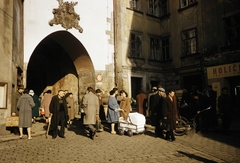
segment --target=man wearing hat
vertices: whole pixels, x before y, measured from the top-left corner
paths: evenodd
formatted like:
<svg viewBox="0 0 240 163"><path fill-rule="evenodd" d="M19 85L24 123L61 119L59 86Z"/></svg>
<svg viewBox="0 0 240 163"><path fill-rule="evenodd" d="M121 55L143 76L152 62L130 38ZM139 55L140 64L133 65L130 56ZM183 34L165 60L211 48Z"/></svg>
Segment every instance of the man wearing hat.
<svg viewBox="0 0 240 163"><path fill-rule="evenodd" d="M23 87L22 85L18 87L17 92L13 93L12 98L12 105L11 110L12 116L18 116L19 114L19 112L17 108L17 103L19 99L23 93L24 89L24 85Z"/></svg>
<svg viewBox="0 0 240 163"><path fill-rule="evenodd" d="M151 93L149 93L148 97L147 108L146 113L146 117L150 117L150 123L152 124L151 120L152 122L152 111L153 109L151 105L151 101L153 100L152 96L156 94L158 91L157 92L157 87L152 87Z"/></svg>
<svg viewBox="0 0 240 163"><path fill-rule="evenodd" d="M153 119L153 124L155 127L155 135L158 137L162 137L162 138L164 137L162 131L163 130L160 126L160 120L163 119L163 114L162 112L164 100L165 96L166 98L165 89L161 87L159 88L158 89L157 94L153 95L152 105L153 109L152 111Z"/></svg>
<svg viewBox="0 0 240 163"><path fill-rule="evenodd" d="M11 113L12 116L19 116L19 111L17 107L17 103L19 99L23 93L24 89L24 87L22 84L20 87L19 85L17 91L12 94ZM19 131L18 127L12 127L12 131L15 135L19 135Z"/></svg>

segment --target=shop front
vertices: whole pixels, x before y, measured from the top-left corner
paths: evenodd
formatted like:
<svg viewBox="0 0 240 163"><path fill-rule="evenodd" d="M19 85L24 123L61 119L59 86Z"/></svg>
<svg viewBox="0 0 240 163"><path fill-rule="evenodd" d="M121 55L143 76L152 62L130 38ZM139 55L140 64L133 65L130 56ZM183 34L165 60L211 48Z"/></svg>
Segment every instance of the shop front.
<svg viewBox="0 0 240 163"><path fill-rule="evenodd" d="M207 75L208 83L212 85L214 90L217 92L217 96L218 98L221 93L221 89L224 87L226 87L229 89L229 93L233 104L233 111L238 112L239 114L240 110L240 67L240 62L236 62L238 63L233 63L221 65L210 67L207 68Z"/></svg>

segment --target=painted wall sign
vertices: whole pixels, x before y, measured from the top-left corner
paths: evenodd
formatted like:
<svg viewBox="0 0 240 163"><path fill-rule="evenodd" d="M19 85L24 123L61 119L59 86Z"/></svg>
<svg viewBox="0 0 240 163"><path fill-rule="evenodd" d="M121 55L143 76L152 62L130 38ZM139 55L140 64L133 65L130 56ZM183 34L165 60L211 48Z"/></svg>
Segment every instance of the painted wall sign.
<svg viewBox="0 0 240 163"><path fill-rule="evenodd" d="M231 63L233 64L218 65L220 66L208 67L207 70L207 75L208 79L218 78L234 76L239 76L240 74L240 63Z"/></svg>

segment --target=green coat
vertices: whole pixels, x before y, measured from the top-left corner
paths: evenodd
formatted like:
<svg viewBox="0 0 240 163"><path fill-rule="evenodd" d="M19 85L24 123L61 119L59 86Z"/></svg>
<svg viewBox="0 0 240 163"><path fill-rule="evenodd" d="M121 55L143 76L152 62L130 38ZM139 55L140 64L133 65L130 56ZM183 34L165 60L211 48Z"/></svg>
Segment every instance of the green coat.
<svg viewBox="0 0 240 163"><path fill-rule="evenodd" d="M34 95L30 97L32 97L35 104L35 106L33 108L32 113L32 117L38 117L39 116L39 112L40 102L37 95L36 94L32 94Z"/></svg>

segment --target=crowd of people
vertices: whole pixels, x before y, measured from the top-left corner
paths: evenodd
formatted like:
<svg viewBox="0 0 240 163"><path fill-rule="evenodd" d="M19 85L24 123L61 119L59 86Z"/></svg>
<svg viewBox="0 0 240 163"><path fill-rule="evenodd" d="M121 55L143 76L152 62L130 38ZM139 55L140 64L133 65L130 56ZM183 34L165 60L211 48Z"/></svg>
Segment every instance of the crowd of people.
<svg viewBox="0 0 240 163"><path fill-rule="evenodd" d="M193 118L196 114L199 114L196 120L197 126L196 132L208 132L209 126L217 124L216 109L216 105L217 95L210 84L200 93L197 86L193 86L190 93L184 88L182 92L181 100L179 101L174 90L170 90L166 91L162 86L156 87L152 87L152 91L147 95L141 89L136 97L137 111L139 114L143 114L146 118L148 123L155 127L155 136L171 141L175 140L173 131L176 129L176 122L179 117L183 116L189 119ZM57 95L52 95L51 90L47 90L43 95L41 102L40 102L38 97L35 95L33 90L30 90L19 87L17 91L13 96L12 107L12 116L19 116L19 126L14 128L13 129L13 133L18 134L21 140L23 136L23 128L27 128L28 140L32 139L31 135L32 133L31 128L36 119L39 115L39 108L44 109L44 117L49 124L51 124L49 132L54 140L58 136L65 139L65 130L66 124L71 125L75 117L76 111L74 108L74 101L73 94L63 90L58 91ZM110 126L110 134L117 134L116 124L121 120L127 120L130 112L132 111L131 101L126 91L122 90L118 92L118 88L113 88L109 93L107 115L105 113L101 96L102 91L99 89L95 90L91 87L88 87L85 96L84 94L81 104L82 116L83 123L88 134L91 139L95 138L98 131L103 131L103 125L101 124L101 120L106 120ZM218 98L218 105L219 111L222 116L222 125L223 133L227 135L231 124L231 102L230 97L228 94L228 90L225 86L222 90L222 94ZM212 108L205 112L201 112L208 107ZM50 123L47 119L51 116ZM60 124L60 129L57 128Z"/></svg>

